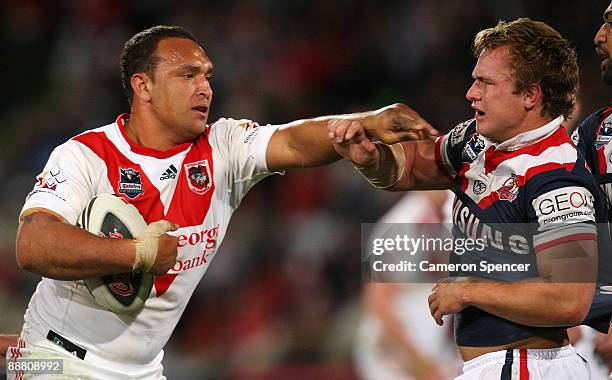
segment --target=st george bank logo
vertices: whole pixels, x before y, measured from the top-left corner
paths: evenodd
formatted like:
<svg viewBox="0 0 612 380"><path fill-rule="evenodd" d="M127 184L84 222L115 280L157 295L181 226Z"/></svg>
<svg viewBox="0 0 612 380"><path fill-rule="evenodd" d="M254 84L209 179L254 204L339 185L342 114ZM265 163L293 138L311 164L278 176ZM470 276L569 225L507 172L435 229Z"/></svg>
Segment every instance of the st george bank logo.
<svg viewBox="0 0 612 380"><path fill-rule="evenodd" d="M203 245L205 249L212 249L216 248L216 241L218 236L219 230L219 225L218 225L210 229L205 229L201 230L188 234L181 234L177 236L178 243L178 247L192 246Z"/></svg>
<svg viewBox="0 0 612 380"><path fill-rule="evenodd" d="M187 258L182 260L177 260L176 264L167 272L170 274L177 274L183 271L202 266L204 264L208 264L216 252L217 244L217 240L219 232L219 225L218 225L210 229L204 229L186 234L181 234L177 236L179 248L186 247L195 247L199 248L194 250L192 249L188 250L188 253L194 252L197 255L191 255Z"/></svg>

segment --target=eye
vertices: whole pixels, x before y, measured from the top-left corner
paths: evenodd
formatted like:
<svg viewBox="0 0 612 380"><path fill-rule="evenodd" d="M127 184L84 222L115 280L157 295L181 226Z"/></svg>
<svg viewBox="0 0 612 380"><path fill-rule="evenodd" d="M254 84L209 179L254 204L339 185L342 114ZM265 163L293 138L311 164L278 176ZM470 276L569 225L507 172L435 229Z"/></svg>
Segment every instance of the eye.
<svg viewBox="0 0 612 380"><path fill-rule="evenodd" d="M181 76L187 79L191 79L194 78L194 74L192 73L185 73L187 74L182 74Z"/></svg>

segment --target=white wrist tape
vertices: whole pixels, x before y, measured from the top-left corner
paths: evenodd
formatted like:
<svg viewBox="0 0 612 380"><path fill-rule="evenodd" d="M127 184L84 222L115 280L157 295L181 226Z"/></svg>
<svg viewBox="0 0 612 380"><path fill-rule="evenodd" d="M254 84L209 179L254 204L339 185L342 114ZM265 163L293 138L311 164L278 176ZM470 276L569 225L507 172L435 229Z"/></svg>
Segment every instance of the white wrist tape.
<svg viewBox="0 0 612 380"><path fill-rule="evenodd" d="M392 145L388 145L380 142L374 142L380 154L379 160L374 165L368 166L361 166L353 163L354 168L362 174L369 183L378 188L385 189L393 186L401 178L405 165L405 154L403 146L398 143Z"/></svg>
<svg viewBox="0 0 612 380"><path fill-rule="evenodd" d="M141 234L134 239L136 250L136 255L132 270L135 271L143 271L148 272L154 264L157 256L159 238L168 231L174 230L173 224L165 220L161 220L150 224L142 230Z"/></svg>

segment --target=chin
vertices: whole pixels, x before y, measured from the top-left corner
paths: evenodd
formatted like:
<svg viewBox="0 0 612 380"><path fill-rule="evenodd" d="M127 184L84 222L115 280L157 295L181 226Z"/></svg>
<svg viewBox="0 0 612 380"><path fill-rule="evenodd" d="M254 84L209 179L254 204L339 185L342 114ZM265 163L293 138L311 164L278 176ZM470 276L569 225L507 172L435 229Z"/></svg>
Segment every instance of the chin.
<svg viewBox="0 0 612 380"><path fill-rule="evenodd" d="M493 141L500 141L499 137L494 131L489 128L488 128L486 122L484 125L480 123L477 122L476 129L477 133L481 136Z"/></svg>
<svg viewBox="0 0 612 380"><path fill-rule="evenodd" d="M206 121L207 120L204 120L200 123L199 123L192 128L192 132L196 135L196 137L205 132L207 126Z"/></svg>
<svg viewBox="0 0 612 380"><path fill-rule="evenodd" d="M487 137L487 132L486 123L484 123L484 124L477 121L476 124L476 132L480 135L486 137Z"/></svg>

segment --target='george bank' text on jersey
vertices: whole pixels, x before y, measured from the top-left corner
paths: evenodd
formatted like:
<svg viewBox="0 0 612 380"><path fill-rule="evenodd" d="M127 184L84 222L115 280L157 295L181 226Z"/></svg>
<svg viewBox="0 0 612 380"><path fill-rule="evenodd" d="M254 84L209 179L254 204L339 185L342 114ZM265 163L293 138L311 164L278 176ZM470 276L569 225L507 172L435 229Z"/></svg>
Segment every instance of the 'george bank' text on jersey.
<svg viewBox="0 0 612 380"><path fill-rule="evenodd" d="M584 240L597 240L597 222L606 215L604 202L583 158L577 152L562 123L563 117L558 117L542 127L523 133L501 143L495 143L477 133L475 119L458 125L448 134L437 139L435 151L439 167L453 179L455 196L452 215L454 238L483 239L486 250L451 256L455 263L474 263L477 268L482 260L493 264L518 263L530 264L523 270L485 272L460 269L454 276L477 276L499 281L517 281L539 276L536 255L543 250L571 241ZM470 306L455 315L456 343L461 346L491 346L504 345L530 337L552 332L559 328L541 328L521 325Z"/></svg>
<svg viewBox="0 0 612 380"><path fill-rule="evenodd" d="M170 234L178 237L178 255L176 264L167 274L155 277L153 289L142 310L134 315L116 315L97 304L82 281L61 281L42 278L28 306L22 336L26 343L46 339L50 330L87 350L87 355L111 362L139 365L159 364L163 356L163 349L185 308L196 286L210 265L226 232L230 217L250 188L261 179L269 175L265 157L269 139L278 126L262 126L247 120L221 119L207 128L205 133L191 143L186 143L163 152L135 145L126 135L123 124L128 115L121 115L115 123L80 134L55 149L23 207L22 217L37 210L47 209L74 225L78 216L92 198L100 193L114 193L136 206L148 224L166 218L181 227Z"/></svg>

